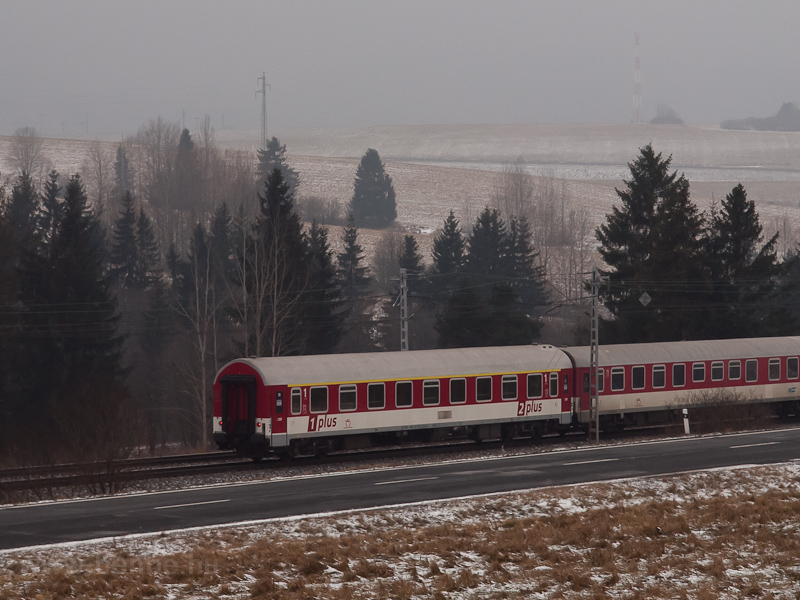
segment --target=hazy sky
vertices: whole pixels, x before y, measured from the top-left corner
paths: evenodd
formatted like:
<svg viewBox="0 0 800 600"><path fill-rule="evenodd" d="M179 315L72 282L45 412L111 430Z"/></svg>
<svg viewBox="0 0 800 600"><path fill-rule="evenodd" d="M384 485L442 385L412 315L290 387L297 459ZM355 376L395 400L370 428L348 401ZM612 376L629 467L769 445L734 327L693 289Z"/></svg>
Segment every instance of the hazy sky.
<svg viewBox="0 0 800 600"><path fill-rule="evenodd" d="M669 105L690 123L718 123L721 119L773 114L782 102L800 100L800 1L662 0L657 2L614 0L569 1L359 0L150 1L0 0L0 134L10 134L20 126L35 126L44 134L86 134L92 135L136 131L146 120L160 115L194 129L197 118L209 113L216 128L238 128L259 128L260 100L255 97L258 76L267 72L269 131L295 127L329 127L421 123L563 122L628 122L632 115L634 32L639 30L644 114L649 120L660 102Z"/></svg>

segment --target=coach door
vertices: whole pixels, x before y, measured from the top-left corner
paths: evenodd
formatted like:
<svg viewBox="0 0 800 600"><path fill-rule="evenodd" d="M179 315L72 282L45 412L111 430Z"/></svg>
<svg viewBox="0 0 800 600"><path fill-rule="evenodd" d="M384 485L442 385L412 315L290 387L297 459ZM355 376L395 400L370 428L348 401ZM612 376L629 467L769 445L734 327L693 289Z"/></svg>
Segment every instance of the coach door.
<svg viewBox="0 0 800 600"><path fill-rule="evenodd" d="M287 425L288 407L287 388L275 388L271 399L272 403L272 436L271 443L272 447L285 447L287 444Z"/></svg>
<svg viewBox="0 0 800 600"><path fill-rule="evenodd" d="M572 398L570 382L570 376L571 370L563 370L560 372L561 384L561 413L560 424L570 424L572 421Z"/></svg>
<svg viewBox="0 0 800 600"><path fill-rule="evenodd" d="M256 387L255 378L250 376L228 376L221 379L222 393L222 403L223 431L228 434L237 438L248 438L255 431L256 409Z"/></svg>

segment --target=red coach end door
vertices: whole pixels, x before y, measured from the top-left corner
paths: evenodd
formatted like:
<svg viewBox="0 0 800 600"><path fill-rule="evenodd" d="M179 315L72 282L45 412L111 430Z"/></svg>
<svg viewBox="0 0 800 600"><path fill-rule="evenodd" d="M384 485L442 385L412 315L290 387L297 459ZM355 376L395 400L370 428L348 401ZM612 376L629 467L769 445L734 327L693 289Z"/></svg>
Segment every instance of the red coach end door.
<svg viewBox="0 0 800 600"><path fill-rule="evenodd" d="M256 409L256 386L255 379L250 376L228 376L221 379L222 393L222 415L224 432L236 439L249 441L249 436L255 432Z"/></svg>
<svg viewBox="0 0 800 600"><path fill-rule="evenodd" d="M272 436L271 443L272 447L285 447L287 444L287 429L289 396L287 388L279 387L272 390Z"/></svg>

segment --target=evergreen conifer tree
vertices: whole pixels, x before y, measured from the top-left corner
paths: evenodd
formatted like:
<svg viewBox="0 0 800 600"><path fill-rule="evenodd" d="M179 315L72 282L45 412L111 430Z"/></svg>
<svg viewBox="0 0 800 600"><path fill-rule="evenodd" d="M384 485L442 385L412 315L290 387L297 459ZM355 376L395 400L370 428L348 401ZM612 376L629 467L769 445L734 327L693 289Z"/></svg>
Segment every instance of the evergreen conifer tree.
<svg viewBox="0 0 800 600"><path fill-rule="evenodd" d="M137 242L137 218L132 195L128 192L123 195L120 204L122 209L114 223L112 235L113 237L110 255L111 275L118 280L122 287L130 289L143 289L141 283L140 262L139 250Z"/></svg>
<svg viewBox="0 0 800 600"><path fill-rule="evenodd" d="M48 242L54 238L57 226L60 222L63 216L63 201L59 196L61 189L59 182L60 176L56 170L51 170L44 185L44 191L42 197L42 206L40 226L43 238Z"/></svg>
<svg viewBox="0 0 800 600"><path fill-rule="evenodd" d="M357 299L364 296L371 283L371 278L369 274L369 268L363 264L365 256L362 246L358 242L358 229L351 214L347 225L343 231L342 238L343 250L337 254L338 271L344 298L351 300Z"/></svg>
<svg viewBox="0 0 800 600"><path fill-rule="evenodd" d="M721 203L720 209L712 208L706 246L709 268L713 282L715 303L714 318L709 324L709 337L729 338L780 335L795 328L796 324L785 308L785 301L781 297L787 286L781 282L792 262L780 263L776 250L778 232L763 244L763 229L753 201L748 200L745 188L738 183Z"/></svg>
<svg viewBox="0 0 800 600"><path fill-rule="evenodd" d="M486 207L477 218L468 242L468 252L466 257L464 271L473 276L481 276L485 278L505 277L508 273L508 258L509 251L506 225L497 209L490 209Z"/></svg>
<svg viewBox="0 0 800 600"><path fill-rule="evenodd" d="M350 205L350 210L357 225L367 225L375 227L385 227L394 221L397 216L395 194L391 178L385 171L384 165L377 151L370 148L362 158L357 170L354 182L354 190Z"/></svg>
<svg viewBox="0 0 800 600"><path fill-rule="evenodd" d="M175 202L174 207L179 210L190 210L202 206L200 187L201 180L199 164L194 142L188 129L183 129L180 136L175 162L175 170L174 193Z"/></svg>
<svg viewBox="0 0 800 600"><path fill-rule="evenodd" d="M152 221L142 206L139 211L136 226L136 241L138 262L137 271L137 280L139 289L148 289L162 278L161 263L161 258Z"/></svg>
<svg viewBox="0 0 800 600"><path fill-rule="evenodd" d="M307 243L298 214L294 208L293 196L279 168L275 168L266 180L264 194L259 196L261 210L255 225L255 234L248 263L252 270L248 277L250 290L259 290L259 316L251 321L260 323L253 348L265 355L274 356L299 353L302 349L304 341L301 322L303 295L308 285L308 266Z"/></svg>
<svg viewBox="0 0 800 600"><path fill-rule="evenodd" d="M406 269L408 273L418 274L424 271L423 257L420 253L416 239L413 235L405 235L403 239L403 247L399 257L399 266Z"/></svg>
<svg viewBox="0 0 800 600"><path fill-rule="evenodd" d="M314 221L308 233L308 255L309 269L308 288L304 298L303 319L307 329L307 340L305 346L305 354L323 354L333 352L341 337L344 313L340 310L343 302L337 278L337 274L333 259L334 254L328 243L328 230Z"/></svg>
<svg viewBox="0 0 800 600"><path fill-rule="evenodd" d="M133 175L125 147L121 144L117 147L114 167L115 175L115 180L112 194L114 198L121 199L125 194L129 192L133 195Z"/></svg>
<svg viewBox="0 0 800 600"><path fill-rule="evenodd" d="M17 178L13 187L7 210L7 214L13 228L14 234L18 244L31 245L33 236L37 231L39 219L40 201L32 179L28 173L23 171Z"/></svg>
<svg viewBox="0 0 800 600"><path fill-rule="evenodd" d="M45 403L38 408L57 407L59 402L71 397L71 391L96 381L119 382L124 372L122 368L122 345L125 339L117 333L119 316L116 312L117 302L111 291L111 282L106 270L104 236L100 223L89 207L83 184L79 176L75 175L67 183L63 207L63 217L56 227L56 234L44 255L31 256L23 265L21 276L24 282L20 291L20 299L29 310L23 316L24 330L33 333L48 332L47 336L35 337L23 362L34 376L26 377L26 394Z"/></svg>
<svg viewBox="0 0 800 600"><path fill-rule="evenodd" d="M689 185L685 177L670 171L671 157L665 159L648 144L629 166L631 173L624 190L616 190L622 207L614 206L607 219L596 231L601 255L609 266L610 291L601 290L605 305L615 313L615 320L603 323L602 335L607 342L632 342L701 339L709 335L710 285L708 267L703 255L704 218L689 197ZM641 298L649 298L644 307Z"/></svg>
<svg viewBox="0 0 800 600"><path fill-rule="evenodd" d="M273 137L267 141L266 148L260 149L257 152L258 163L257 170L258 179L260 187L263 187L272 171L277 168L281 170L282 177L289 187L289 191L292 195L296 194L300 179L296 170L289 165L286 159L286 146L280 143L279 138Z"/></svg>
<svg viewBox="0 0 800 600"><path fill-rule="evenodd" d="M543 283L545 276L543 268L536 265L538 254L533 247L531 230L527 219L512 217L509 224L508 233L508 275L511 279L511 285L518 293L522 302L526 305L529 311L534 311L546 303L547 297Z"/></svg>
<svg viewBox="0 0 800 600"><path fill-rule="evenodd" d="M227 203L223 202L213 213L210 228L210 235L211 253L215 278L214 284L218 297L222 297L227 293L228 279L233 276L233 270L232 259L233 255L232 238L232 218Z"/></svg>
<svg viewBox="0 0 800 600"><path fill-rule="evenodd" d="M451 210L441 230L434 239L432 252L434 273L438 275L452 275L458 273L463 268L466 244L457 218Z"/></svg>

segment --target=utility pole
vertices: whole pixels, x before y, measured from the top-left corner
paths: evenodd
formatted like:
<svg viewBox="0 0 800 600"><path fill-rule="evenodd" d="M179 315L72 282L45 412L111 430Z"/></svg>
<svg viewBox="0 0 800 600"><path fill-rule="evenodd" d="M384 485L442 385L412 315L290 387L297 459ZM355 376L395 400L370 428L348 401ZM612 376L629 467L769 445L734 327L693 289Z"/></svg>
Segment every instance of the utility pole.
<svg viewBox="0 0 800 600"><path fill-rule="evenodd" d="M639 44L639 34L637 31L634 35L634 79L633 102L633 113L632 122L636 124L643 123L642 106L641 76L640 69Z"/></svg>
<svg viewBox="0 0 800 600"><path fill-rule="evenodd" d="M408 343L408 299L407 270L401 267L399 275L400 289L400 294L393 304L395 306L400 305L400 345L401 351L405 351L409 350ZM399 281L393 278L392 281Z"/></svg>
<svg viewBox="0 0 800 600"><path fill-rule="evenodd" d="M599 402L598 383L599 361L599 288L602 282L608 282L609 276L600 276L597 267L593 267L591 286L592 290L591 301L591 327L590 350L590 386L591 400L589 436L591 440L591 431L594 427L595 437L595 441L599 444Z"/></svg>
<svg viewBox="0 0 800 600"><path fill-rule="evenodd" d="M261 145L262 149L265 149L267 145L267 115L266 92L267 87L271 88L270 84L266 83L265 72L262 72L262 76L256 79L262 83L261 90L256 90L256 98L260 92L262 99L261 128Z"/></svg>

